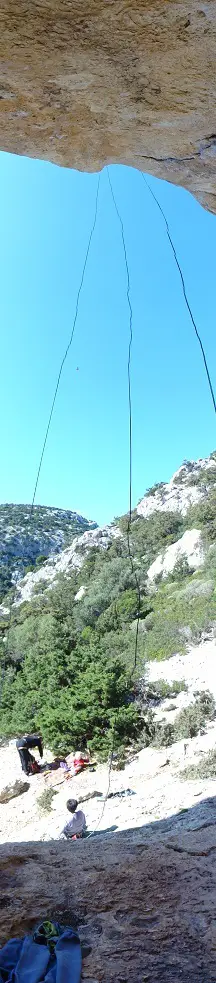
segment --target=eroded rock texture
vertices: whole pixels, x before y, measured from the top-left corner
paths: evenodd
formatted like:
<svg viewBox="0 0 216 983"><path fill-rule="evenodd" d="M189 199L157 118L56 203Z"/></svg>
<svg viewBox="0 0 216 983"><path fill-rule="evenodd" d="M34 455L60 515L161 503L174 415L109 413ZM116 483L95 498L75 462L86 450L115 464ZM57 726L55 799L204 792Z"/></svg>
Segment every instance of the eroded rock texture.
<svg viewBox="0 0 216 983"><path fill-rule="evenodd" d="M211 0L89 0L1 0L0 17L0 83L1 149L46 159L83 170L99 170L106 162L119 162L132 165L185 187L192 191L202 203L212 211L216 211L216 113L215 90L216 40L216 4Z"/></svg>
<svg viewBox="0 0 216 983"><path fill-rule="evenodd" d="M37 921L45 917L54 917L78 927L84 948L83 979L88 983L189 983L214 983L216 976L216 922L215 859L216 855L215 834L215 798L186 814L139 830L112 835L98 836L87 841L72 843L59 842L6 845L0 849L1 904L1 944L9 937L31 931Z"/></svg>

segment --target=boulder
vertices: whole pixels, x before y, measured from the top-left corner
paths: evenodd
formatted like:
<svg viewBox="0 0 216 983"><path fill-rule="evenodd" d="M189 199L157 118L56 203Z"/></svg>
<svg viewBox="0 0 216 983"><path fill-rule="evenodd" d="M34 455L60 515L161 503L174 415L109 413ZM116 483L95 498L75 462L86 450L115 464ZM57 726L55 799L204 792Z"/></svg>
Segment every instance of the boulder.
<svg viewBox="0 0 216 983"><path fill-rule="evenodd" d="M19 796L28 791L30 787L30 783L26 781L16 780L14 784L6 786L0 793L0 804L6 804L12 799Z"/></svg>

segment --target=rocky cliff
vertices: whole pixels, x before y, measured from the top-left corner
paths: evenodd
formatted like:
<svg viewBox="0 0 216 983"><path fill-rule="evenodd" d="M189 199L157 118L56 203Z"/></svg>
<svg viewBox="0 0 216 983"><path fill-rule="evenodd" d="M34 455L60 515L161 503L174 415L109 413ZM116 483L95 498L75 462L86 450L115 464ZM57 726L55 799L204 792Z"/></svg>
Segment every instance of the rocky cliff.
<svg viewBox="0 0 216 983"><path fill-rule="evenodd" d="M70 544L87 530L94 530L97 525L72 511L36 505L31 511L31 505L2 504L0 508L0 592L2 594L5 580L5 591L9 587L11 579L19 579L27 566L37 566L38 559L57 555L62 549Z"/></svg>
<svg viewBox="0 0 216 983"><path fill-rule="evenodd" d="M140 501L137 507L137 513L145 518L149 518L155 511L162 512L178 512L184 517L190 507L196 505L201 501L207 499L212 486L216 485L216 455L214 451L208 458L202 459L195 461L185 461L167 483L160 482L151 487Z"/></svg>
<svg viewBox="0 0 216 983"><path fill-rule="evenodd" d="M216 50L216 8L212 0L119 0L85 0L80 4L71 0L2 0L0 14L0 81L1 149L16 153L47 159L56 163L85 170L95 170L112 161L134 166L185 187L194 193L202 204L212 211L216 210L215 64Z"/></svg>

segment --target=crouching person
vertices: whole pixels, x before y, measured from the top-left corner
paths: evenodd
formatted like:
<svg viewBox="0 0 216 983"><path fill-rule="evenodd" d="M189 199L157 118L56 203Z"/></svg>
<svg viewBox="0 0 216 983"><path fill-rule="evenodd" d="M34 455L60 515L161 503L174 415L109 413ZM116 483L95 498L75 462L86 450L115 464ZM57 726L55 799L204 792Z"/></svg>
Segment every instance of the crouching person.
<svg viewBox="0 0 216 983"><path fill-rule="evenodd" d="M76 840L85 836L86 830L86 821L85 814L81 810L77 810L77 806L78 804L76 800L70 799L67 802L67 808L69 812L73 814L72 818L65 826L62 832L66 839Z"/></svg>

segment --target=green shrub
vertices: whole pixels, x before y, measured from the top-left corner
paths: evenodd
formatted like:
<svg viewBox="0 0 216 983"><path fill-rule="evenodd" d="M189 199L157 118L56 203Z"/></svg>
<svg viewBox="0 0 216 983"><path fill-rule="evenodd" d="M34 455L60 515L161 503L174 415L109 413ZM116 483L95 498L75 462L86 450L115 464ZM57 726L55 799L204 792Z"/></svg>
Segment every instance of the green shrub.
<svg viewBox="0 0 216 983"><path fill-rule="evenodd" d="M155 727L155 729L152 743L158 748L163 747L167 747L171 746L174 742L175 738L174 737L174 732L173 725L168 722L158 723Z"/></svg>
<svg viewBox="0 0 216 983"><path fill-rule="evenodd" d="M134 740L142 725L139 708L134 701L133 686L131 672L134 660L135 642L132 632L111 632L100 637L91 627L86 627L81 637L77 638L70 606L71 598L67 590L61 594L58 588L57 592L50 592L49 603L51 610L45 606L43 610L32 607L30 617L10 629L8 650L10 662L4 680L0 713L1 735L12 735L28 730L40 729L47 744L55 751L66 752L74 748L88 744L100 757L109 753L114 716L116 720L115 730L122 745ZM142 647L142 636L139 637L138 658Z"/></svg>
<svg viewBox="0 0 216 983"><path fill-rule="evenodd" d="M45 813L50 813L52 810L52 802L53 798L57 792L51 787L49 787L45 789L37 799L37 803L39 807L40 810Z"/></svg>
<svg viewBox="0 0 216 983"><path fill-rule="evenodd" d="M159 492L162 492L165 486L165 483L163 482L156 482L154 485L146 490L144 498L145 497L150 497L155 495Z"/></svg>
<svg viewBox="0 0 216 983"><path fill-rule="evenodd" d="M130 537L134 556L142 560L142 567L144 572L161 551L167 546L176 541L182 534L184 530L184 523L182 517L178 513L166 512L159 512L155 511L149 518L142 517L135 513L132 519ZM123 516L119 523L122 533L126 536L128 525L128 516Z"/></svg>
<svg viewBox="0 0 216 983"><path fill-rule="evenodd" d="M216 778L216 750L215 748L203 757L197 764L190 765L182 771L180 777L184 780L188 780L207 779Z"/></svg>
<svg viewBox="0 0 216 983"><path fill-rule="evenodd" d="M212 694L208 691L200 694L197 700L186 708L179 712L173 723L160 722L156 725L154 743L158 746L169 746L177 741L197 736L199 732L204 733L206 728L207 721L214 719L216 711L215 702Z"/></svg>
<svg viewBox="0 0 216 983"><path fill-rule="evenodd" d="M204 469L206 468L201 469L198 476L200 486L204 485L205 487L211 485L216 485L216 468L212 467L213 468Z"/></svg>
<svg viewBox="0 0 216 983"><path fill-rule="evenodd" d="M0 567L0 603L2 603L8 592L12 587L12 572L11 565L2 563Z"/></svg>
<svg viewBox="0 0 216 983"><path fill-rule="evenodd" d="M150 631L151 631L154 626L154 611L152 611L146 615L145 622L145 630Z"/></svg>
<svg viewBox="0 0 216 983"><path fill-rule="evenodd" d="M184 519L184 525L185 529L192 528L202 529L205 533L207 542L212 544L216 539L216 488L213 487L206 497L203 499L196 505L190 507ZM216 475L215 480L216 482Z"/></svg>
<svg viewBox="0 0 216 983"><path fill-rule="evenodd" d="M169 697L176 696L182 692L186 692L188 688L185 680L184 679L170 683L162 679L161 679L149 684L148 683L146 687L147 699L154 699L158 702Z"/></svg>
<svg viewBox="0 0 216 983"><path fill-rule="evenodd" d="M179 626L172 623L171 618L159 614L159 612L155 611L155 617L152 629L146 633L145 642L145 656L147 661L157 660L158 661L169 658L177 653L184 653L185 649L185 643L180 633Z"/></svg>
<svg viewBox="0 0 216 983"><path fill-rule="evenodd" d="M193 569L189 567L189 564L187 558L182 556L178 559L172 572L167 576L170 582L176 581L181 583L186 578L193 573Z"/></svg>
<svg viewBox="0 0 216 983"><path fill-rule="evenodd" d="M215 623L216 617L216 572L212 568L212 579L213 591L209 580L202 580L202 588L196 586L196 576L189 575L185 577L183 590L177 583L163 582L159 587L156 593L150 595L152 610L150 617L150 629L147 615L146 623L145 648L145 655L147 660L161 660L179 652L185 653L187 638L194 643L199 641L201 632L207 629L210 625Z"/></svg>
<svg viewBox="0 0 216 983"><path fill-rule="evenodd" d="M184 483L185 479L185 471L181 471L180 473L175 476L174 481L174 485L181 485Z"/></svg>
<svg viewBox="0 0 216 983"><path fill-rule="evenodd" d="M35 568L37 569L46 562L48 558L47 554L42 554L38 556L37 556L35 564Z"/></svg>
<svg viewBox="0 0 216 983"><path fill-rule="evenodd" d="M199 597L203 598L208 598L212 597L213 593L214 593L215 587L214 581L207 581L193 580L195 581L187 585L182 593L182 596L189 600Z"/></svg>

